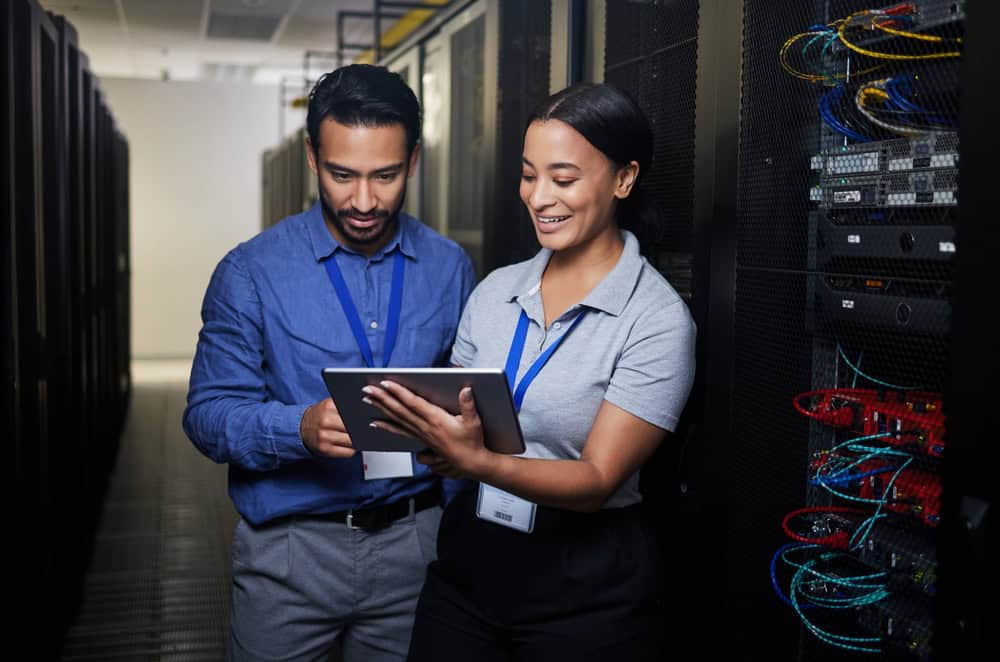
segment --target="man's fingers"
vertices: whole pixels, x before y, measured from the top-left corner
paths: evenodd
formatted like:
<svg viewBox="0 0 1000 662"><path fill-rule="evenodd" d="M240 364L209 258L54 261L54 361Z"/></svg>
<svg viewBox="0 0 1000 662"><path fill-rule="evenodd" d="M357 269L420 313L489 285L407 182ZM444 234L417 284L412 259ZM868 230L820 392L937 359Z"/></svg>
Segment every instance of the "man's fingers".
<svg viewBox="0 0 1000 662"><path fill-rule="evenodd" d="M330 411L324 411L321 421L321 428L333 430L346 433L346 429L343 422L342 418L336 410Z"/></svg>
<svg viewBox="0 0 1000 662"><path fill-rule="evenodd" d="M355 449L349 447L345 447L337 445L322 445L320 448L320 453L324 456L338 459L349 458L353 457L356 453Z"/></svg>
<svg viewBox="0 0 1000 662"><path fill-rule="evenodd" d="M352 445L348 436L340 433L321 432L318 439L318 449L319 453L325 456L335 458L346 458L353 457L356 452Z"/></svg>
<svg viewBox="0 0 1000 662"><path fill-rule="evenodd" d="M323 446L335 446L348 448L352 448L352 443L349 436L345 433L331 430L321 430L317 436L317 443Z"/></svg>

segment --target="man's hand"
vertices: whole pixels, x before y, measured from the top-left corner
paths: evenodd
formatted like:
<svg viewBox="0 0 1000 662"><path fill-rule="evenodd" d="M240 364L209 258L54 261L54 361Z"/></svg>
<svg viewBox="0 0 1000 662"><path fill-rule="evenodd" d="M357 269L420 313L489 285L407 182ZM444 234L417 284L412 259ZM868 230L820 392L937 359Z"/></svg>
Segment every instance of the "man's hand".
<svg viewBox="0 0 1000 662"><path fill-rule="evenodd" d="M315 455L337 458L348 458L353 456L355 452L340 415L331 398L327 398L311 406L305 411L300 424L300 436L305 446Z"/></svg>

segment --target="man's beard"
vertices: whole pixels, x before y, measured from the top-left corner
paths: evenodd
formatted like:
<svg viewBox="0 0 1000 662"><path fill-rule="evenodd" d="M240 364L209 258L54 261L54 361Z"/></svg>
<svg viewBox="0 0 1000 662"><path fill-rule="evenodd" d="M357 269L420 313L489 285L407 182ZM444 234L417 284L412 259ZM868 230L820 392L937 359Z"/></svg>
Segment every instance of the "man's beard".
<svg viewBox="0 0 1000 662"><path fill-rule="evenodd" d="M377 244L383 240L398 227L399 214L406 201L406 184L404 184L403 194L394 210L390 211L378 209L371 213L364 213L352 207L340 210L333 210L328 204L321 193L319 197L324 216L335 228L339 234L355 246L362 247ZM349 217L364 217L373 216L384 220L380 225L376 225L369 229L360 231L350 225L345 219ZM321 182L317 181L318 187Z"/></svg>

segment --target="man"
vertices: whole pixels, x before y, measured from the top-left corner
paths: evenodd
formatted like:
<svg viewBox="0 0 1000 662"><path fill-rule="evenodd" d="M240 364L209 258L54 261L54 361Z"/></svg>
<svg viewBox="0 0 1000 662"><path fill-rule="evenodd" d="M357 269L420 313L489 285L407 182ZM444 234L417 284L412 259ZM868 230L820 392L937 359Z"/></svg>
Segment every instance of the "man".
<svg viewBox="0 0 1000 662"><path fill-rule="evenodd" d="M461 248L400 211L419 155L420 111L417 100L399 76L381 67L353 64L323 76L311 92L307 120L309 165L318 178L319 201L308 212L292 216L232 250L219 264L208 286L184 419L185 432L208 458L229 464L229 492L242 518L234 534L232 620L229 657L238 660L322 660L338 639L347 661L403 660L407 650L415 605L429 562L434 558L442 492L438 479L405 453L356 453L321 378L322 367L446 365L462 307L476 280L470 259Z"/></svg>

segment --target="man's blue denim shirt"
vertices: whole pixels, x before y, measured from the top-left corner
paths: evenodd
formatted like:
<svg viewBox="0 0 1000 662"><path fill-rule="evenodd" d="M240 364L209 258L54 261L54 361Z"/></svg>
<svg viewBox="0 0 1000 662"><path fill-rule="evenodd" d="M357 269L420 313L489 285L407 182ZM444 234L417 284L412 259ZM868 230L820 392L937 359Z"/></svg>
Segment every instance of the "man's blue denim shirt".
<svg viewBox="0 0 1000 662"><path fill-rule="evenodd" d="M474 267L463 249L403 212L393 239L371 259L338 244L327 228L318 202L310 210L286 219L230 251L217 266L207 290L202 309L202 322L183 422L185 431L203 453L218 463L229 463L229 493L240 515L255 525L286 514L322 513L393 501L427 489L435 478L424 466L414 462L414 477L363 481L361 452L349 459L315 457L300 440L300 422L306 407L329 397L320 373L324 367L363 367L365 363L322 262L334 253L365 328L376 366L381 364L395 250L406 257L403 298L398 337L390 360L393 367L422 367L447 365L463 306L475 284Z"/></svg>

